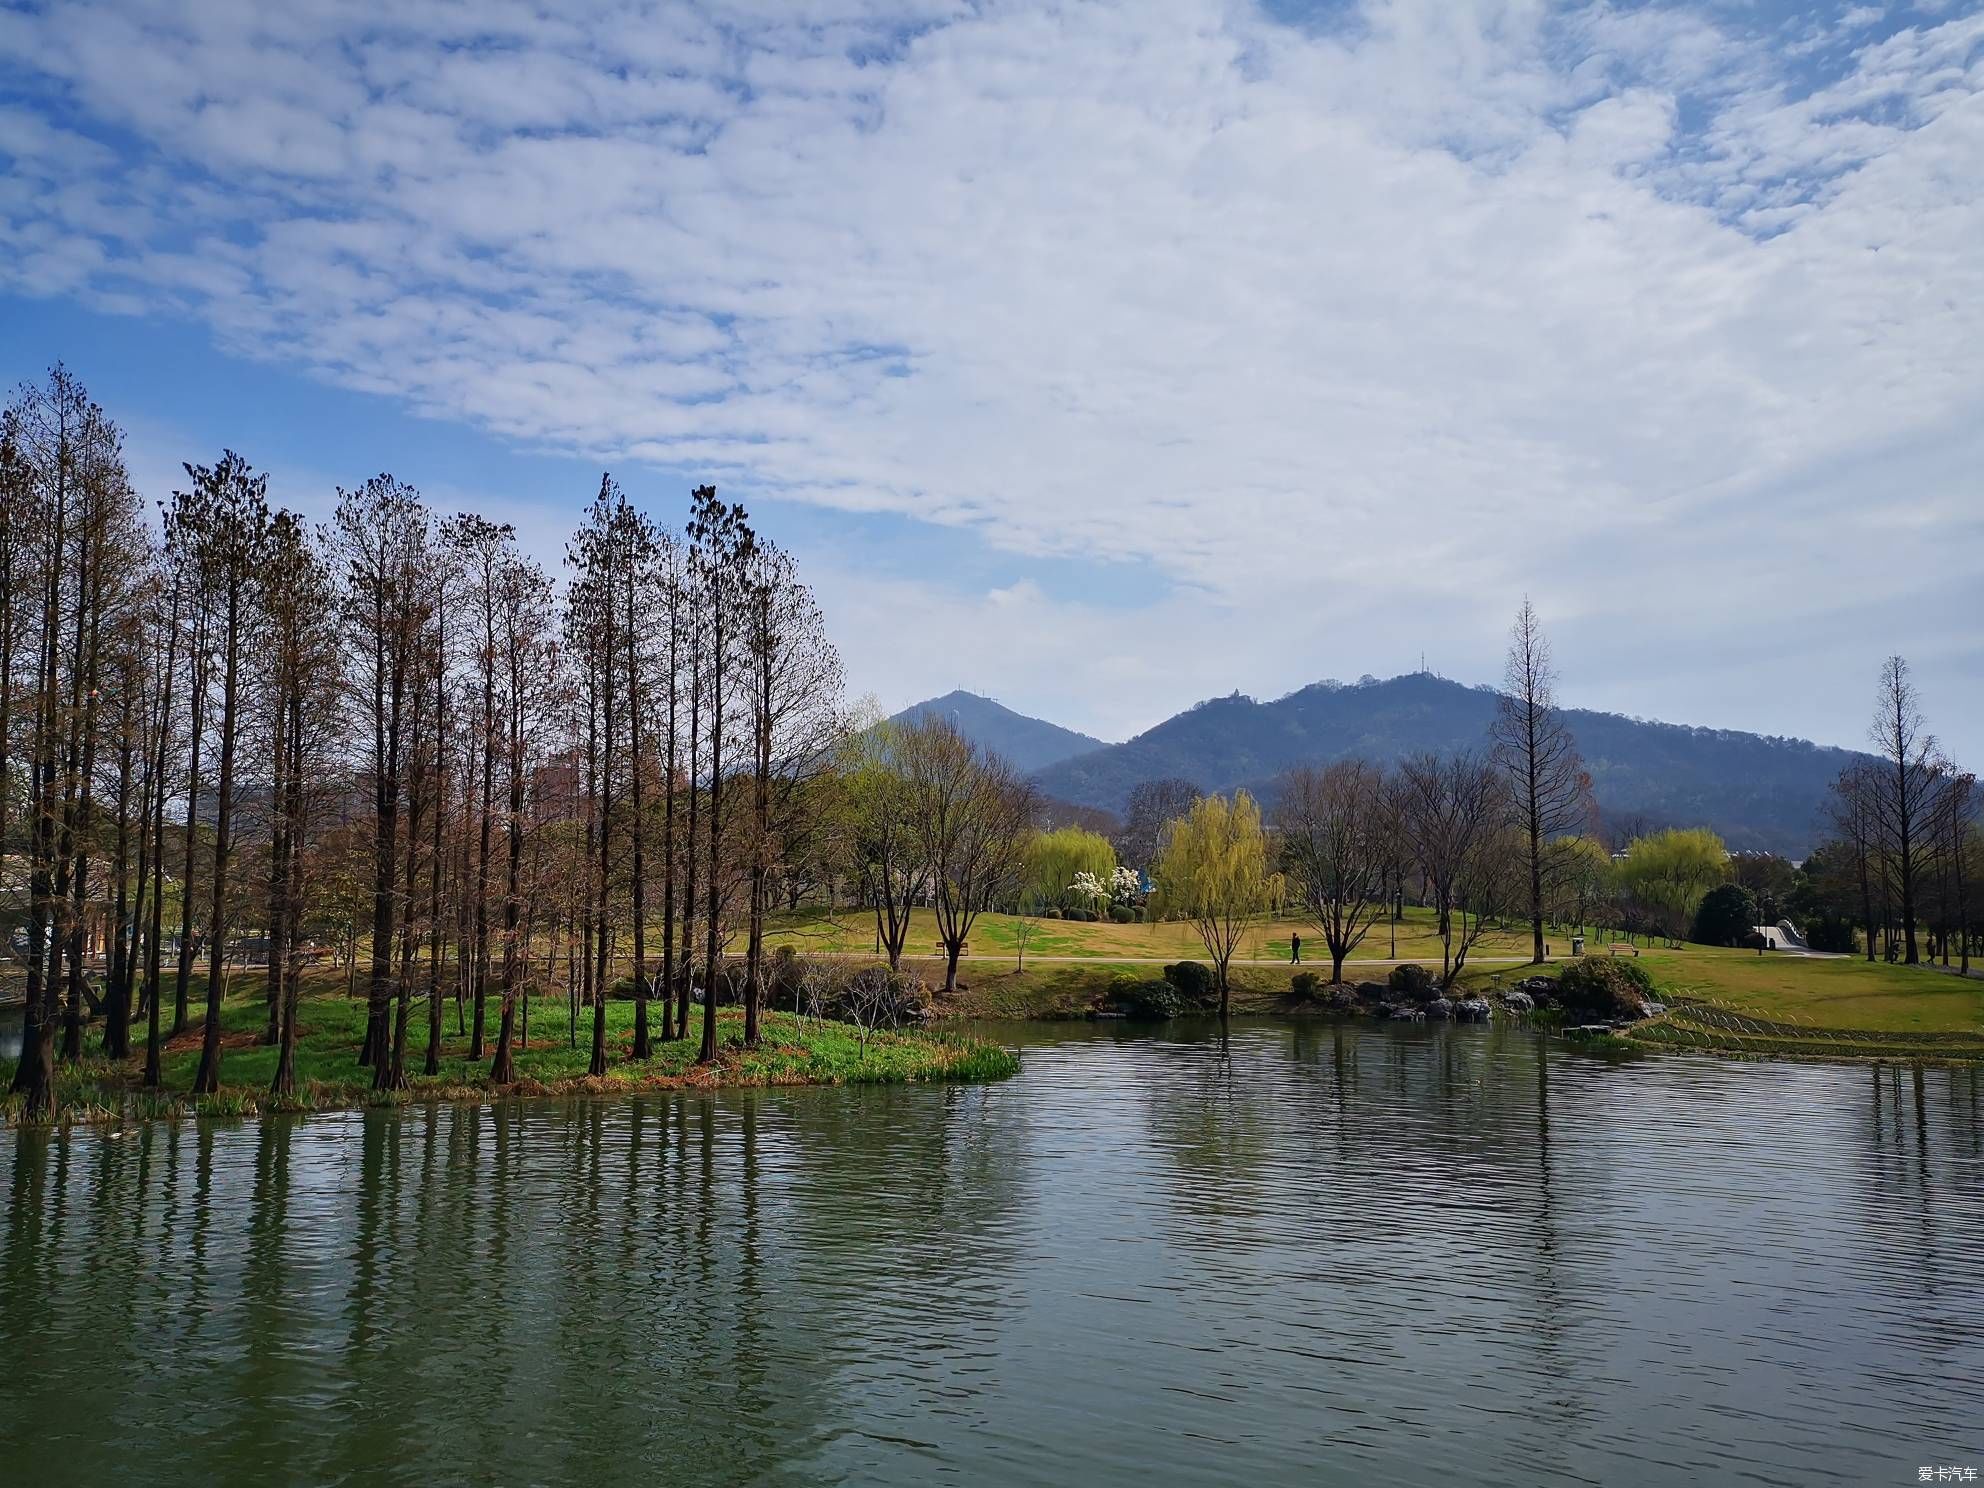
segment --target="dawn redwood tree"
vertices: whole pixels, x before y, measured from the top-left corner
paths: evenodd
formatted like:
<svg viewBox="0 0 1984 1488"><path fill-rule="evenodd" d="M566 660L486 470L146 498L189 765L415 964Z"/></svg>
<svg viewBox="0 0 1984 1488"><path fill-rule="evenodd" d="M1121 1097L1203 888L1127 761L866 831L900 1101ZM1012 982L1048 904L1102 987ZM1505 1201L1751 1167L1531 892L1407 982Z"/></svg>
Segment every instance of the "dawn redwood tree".
<svg viewBox="0 0 1984 1488"><path fill-rule="evenodd" d="M273 517L259 592L265 648L263 660L270 754L269 970L278 1056L270 1094L281 1099L296 1092L295 1054L307 886L304 867L339 727L343 655L336 624L337 598L334 580L299 516L286 510Z"/></svg>
<svg viewBox="0 0 1984 1488"><path fill-rule="evenodd" d="M452 659L448 621L449 605L459 578L458 550L445 531L436 556L433 641L430 653L434 707L435 796L431 827L428 905L428 1027L422 1074L431 1077L439 1075L443 1037L443 981L446 959L443 883L448 856L445 850L445 832L448 819L451 751L450 670Z"/></svg>
<svg viewBox="0 0 1984 1488"><path fill-rule="evenodd" d="M393 1067L389 1022L394 990L394 951L399 892L397 853L414 688L418 687L434 598L431 520L416 491L387 473L352 491L341 488L327 543L341 574L340 604L349 656L348 680L370 734L368 762L373 806L371 939L366 1035L359 1061L373 1066L375 1090L403 1088L405 1069Z"/></svg>
<svg viewBox="0 0 1984 1488"><path fill-rule="evenodd" d="M629 505L619 487L608 479L602 486L602 501L610 504L606 516L611 559L602 577L611 590L609 601L619 620L620 655L605 658L606 666L624 665L628 760L628 809L629 879L635 1023L630 1057L642 1061L652 1056L653 1047L649 1021L650 983L646 952L646 781L649 771L645 714L649 699L645 684L648 669L647 640L656 616L655 590L664 583L662 538L652 522Z"/></svg>
<svg viewBox="0 0 1984 1488"><path fill-rule="evenodd" d="M442 543L465 581L479 687L474 727L480 763L473 893L473 945L466 948L471 984L471 1030L468 1058L483 1059L490 964L489 912L496 761L500 747L496 697L497 639L496 591L498 570L515 556L515 529L509 524L499 524L473 513L461 513L442 526Z"/></svg>
<svg viewBox="0 0 1984 1488"><path fill-rule="evenodd" d="M519 556L510 556L496 573L499 646L502 652L500 697L504 732L507 805L503 822L506 856L502 951L502 996L497 1045L490 1077L493 1084L508 1084L515 1080L513 1048L519 995L523 995L528 972L522 872L526 825L526 798L547 703L552 699L556 660L552 645L552 610L549 581L538 566Z"/></svg>
<svg viewBox="0 0 1984 1488"><path fill-rule="evenodd" d="M89 617L85 603L65 603L64 565L75 568L79 594L88 594L84 549L88 541L90 489L122 474L117 431L75 378L58 364L43 384L24 384L0 416L0 446L7 450L4 467L15 580L9 615L21 609L36 652L28 698L28 946L21 1051L12 1088L22 1096L24 1119L43 1120L53 1114L59 918L66 898L70 843L57 830L58 815L72 824L80 746L82 665Z"/></svg>
<svg viewBox="0 0 1984 1488"><path fill-rule="evenodd" d="M1258 805L1243 789L1230 800L1220 795L1202 798L1166 828L1152 872L1155 886L1151 903L1157 916L1184 918L1194 926L1213 966L1222 1020L1228 1016L1230 1004L1230 966L1250 925L1282 904L1286 881L1271 868L1271 850Z"/></svg>
<svg viewBox="0 0 1984 1488"><path fill-rule="evenodd" d="M1342 982L1344 962L1363 940L1386 907L1386 831L1383 772L1364 760L1336 760L1322 769L1300 768L1285 775L1274 814L1288 886L1323 937L1332 958L1331 983Z"/></svg>
<svg viewBox="0 0 1984 1488"><path fill-rule="evenodd" d="M92 880L92 849L98 845L101 812L95 797L99 752L110 700L105 687L114 669L117 638L132 617L133 573L142 569L143 538L135 531L135 501L115 438L81 451L75 490L76 573L70 743L64 770L63 855L58 873L58 902L64 873L68 892L62 948L68 966L62 1054L68 1062L82 1057L85 1006L96 1007L85 969Z"/></svg>
<svg viewBox="0 0 1984 1488"><path fill-rule="evenodd" d="M166 831L165 811L173 727L173 692L180 635L185 576L177 565L168 564L168 596L163 648L159 656L155 685L158 696L151 742L151 773L154 779L149 830L154 881L150 903L150 916L145 955L145 983L143 997L146 1007L147 1029L144 1087L155 1090L162 1086L161 1051L162 945Z"/></svg>
<svg viewBox="0 0 1984 1488"><path fill-rule="evenodd" d="M1928 732L1907 662L1897 654L1884 662L1870 736L1882 766L1874 775L1874 819L1894 879L1906 965L1920 962L1917 917L1920 872L1937 808L1937 798L1948 771L1933 735Z"/></svg>
<svg viewBox="0 0 1984 1488"><path fill-rule="evenodd" d="M1506 776L1508 801L1527 882L1527 906L1532 932L1532 962L1539 965L1545 960L1544 915L1564 859L1550 850L1554 841L1590 826L1594 818L1590 777L1555 700L1556 675L1549 643L1532 603L1525 597L1512 628L1504 682L1493 727L1494 759Z"/></svg>
<svg viewBox="0 0 1984 1488"><path fill-rule="evenodd" d="M676 962L678 848L676 818L681 766L680 703L689 619L682 544L665 532L659 538L654 577L659 589L658 606L665 637L665 661L661 672L666 701L661 784L664 798L662 835L663 857L662 1031L663 1041L687 1037L686 1008L679 1021L675 1012L679 978ZM682 918L685 942L690 914ZM690 793L693 801L693 773L690 777Z"/></svg>
<svg viewBox="0 0 1984 1488"><path fill-rule="evenodd" d="M709 744L705 927L705 990L699 1063L713 1063L717 1053L715 1004L721 967L722 929L727 893L725 855L724 724L734 704L728 689L734 685L740 588L757 542L742 505L721 503L713 486L705 485L694 490L688 531L692 568L707 634L705 687Z"/></svg>
<svg viewBox="0 0 1984 1488"><path fill-rule="evenodd" d="M606 1012L611 965L616 754L623 702L621 684L625 647L621 637L620 572L626 561L624 524L617 519L625 506L618 487L606 475L584 522L568 546L567 562L574 572L567 603L567 628L571 635L571 656L588 699L588 749L597 872L592 920L592 1046L589 1072L596 1077L606 1073Z"/></svg>
<svg viewBox="0 0 1984 1488"><path fill-rule="evenodd" d="M120 625L114 647L114 692L119 710L115 741L117 760L112 863L113 903L103 1010L104 1022L102 1045L106 1057L121 1060L129 1055L132 975L135 952L135 921L130 882L133 806L142 820L142 799L134 804L133 793L143 787L137 769L141 725L142 634L136 609ZM142 897L142 867L139 892Z"/></svg>
<svg viewBox="0 0 1984 1488"><path fill-rule="evenodd" d="M215 831L209 927L208 978L201 1058L192 1087L194 1094L210 1094L218 1090L222 1054L221 1015L228 924L226 895L234 845L235 765L241 726L242 646L251 620L252 586L261 572L270 519L266 501L266 475L255 475L240 456L228 450L214 467L185 466L198 494L197 509L201 514L199 574L214 589L215 641L220 688Z"/></svg>
<svg viewBox="0 0 1984 1488"><path fill-rule="evenodd" d="M28 595L27 575L29 556L25 550L29 540L33 495L30 472L15 443L14 422L11 408L0 414L0 858L9 851L10 808L13 798L13 714L17 643L21 640Z"/></svg>
<svg viewBox="0 0 1984 1488"><path fill-rule="evenodd" d="M748 923L745 994L745 1044L756 1048L763 983L764 928L769 877L804 846L806 789L830 757L839 730L842 677L838 655L826 636L825 623L811 590L800 582L790 556L775 545L761 542L752 549L741 576L743 660L750 693L752 807L748 864ZM951 899L958 905L969 903L998 876L983 862L968 867ZM966 928L977 910L962 911Z"/></svg>

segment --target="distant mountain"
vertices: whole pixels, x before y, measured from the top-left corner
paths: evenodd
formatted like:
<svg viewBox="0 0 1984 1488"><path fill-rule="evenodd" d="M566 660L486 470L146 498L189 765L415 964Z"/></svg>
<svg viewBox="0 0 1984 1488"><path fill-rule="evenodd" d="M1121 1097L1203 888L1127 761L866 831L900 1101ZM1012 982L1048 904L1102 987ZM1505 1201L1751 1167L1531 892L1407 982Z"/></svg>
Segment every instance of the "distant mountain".
<svg viewBox="0 0 1984 1488"><path fill-rule="evenodd" d="M1018 769L1030 774L1084 753L1108 747L1104 741L1014 711L975 693L960 690L913 705L894 715L892 721L907 722L933 715L953 724L965 736L982 747L997 753Z"/></svg>
<svg viewBox="0 0 1984 1488"><path fill-rule="evenodd" d="M1486 749L1497 700L1493 692L1422 673L1350 685L1319 683L1267 704L1238 695L1205 701L1126 742L1070 757L1035 771L1036 784L1053 797L1120 812L1132 787L1145 780L1176 775L1210 792L1244 787L1264 798L1271 797L1275 778L1292 766L1360 755L1383 764L1422 750ZM1863 756L1798 740L1645 721L1608 713L1569 709L1564 714L1591 773L1600 809L1611 822L1641 817L1650 825L1708 825L1732 846L1802 856L1822 837L1821 812L1827 789L1842 768Z"/></svg>

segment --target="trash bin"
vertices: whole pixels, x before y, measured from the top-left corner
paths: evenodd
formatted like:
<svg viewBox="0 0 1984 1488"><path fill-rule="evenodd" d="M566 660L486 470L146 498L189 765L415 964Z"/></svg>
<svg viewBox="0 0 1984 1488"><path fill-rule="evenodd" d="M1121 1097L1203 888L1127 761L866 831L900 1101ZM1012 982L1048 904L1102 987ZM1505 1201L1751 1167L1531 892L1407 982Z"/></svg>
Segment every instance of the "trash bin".
<svg viewBox="0 0 1984 1488"><path fill-rule="evenodd" d="M1582 935L1572 936L1572 957L1581 957L1584 953L1585 939Z"/></svg>

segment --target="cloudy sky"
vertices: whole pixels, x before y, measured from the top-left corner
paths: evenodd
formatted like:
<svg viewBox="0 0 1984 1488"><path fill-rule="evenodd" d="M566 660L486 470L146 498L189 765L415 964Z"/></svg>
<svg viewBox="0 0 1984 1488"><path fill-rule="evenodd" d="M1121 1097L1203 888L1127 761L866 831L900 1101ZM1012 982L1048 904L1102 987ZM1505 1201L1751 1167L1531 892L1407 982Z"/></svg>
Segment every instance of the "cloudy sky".
<svg viewBox="0 0 1984 1488"><path fill-rule="evenodd" d="M772 0L534 5L448 0L0 0L0 374L12 381L64 357L124 424L135 473L152 495L226 444L272 472L278 497L308 511L382 467L455 506L508 515L549 560L604 466L661 515L710 478L801 555L859 690L892 707L960 685L1112 739L1203 697L1430 666L1467 682L1497 678L1509 615L1528 592L1552 629L1568 701L1646 716L1860 743L1881 656L1906 653L1946 743L1984 763L1984 8L1959 2L1821 7L1762 0L1557 5L1521 0L1133 0Z"/></svg>

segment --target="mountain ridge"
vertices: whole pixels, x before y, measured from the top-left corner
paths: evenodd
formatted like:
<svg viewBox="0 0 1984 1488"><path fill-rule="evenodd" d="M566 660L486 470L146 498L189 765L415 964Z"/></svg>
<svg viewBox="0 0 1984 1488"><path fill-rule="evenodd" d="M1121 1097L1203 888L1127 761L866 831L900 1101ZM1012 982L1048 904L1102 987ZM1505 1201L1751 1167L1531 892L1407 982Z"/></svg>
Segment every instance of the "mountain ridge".
<svg viewBox="0 0 1984 1488"><path fill-rule="evenodd" d="M1037 765L1023 765L1046 795L1119 813L1132 787L1144 780L1176 775L1209 792L1242 788L1271 799L1276 778L1292 766L1360 755L1384 765L1421 750L1487 749L1498 692L1421 672L1348 684L1319 681L1264 704L1238 693L1204 700L1118 745L1102 744ZM1800 739L1678 724L1568 707L1562 711L1591 773L1601 813L1611 821L1642 819L1649 825L1708 825L1735 848L1803 855L1823 836L1822 813L1827 790L1839 771L1866 755ZM959 710L959 726L983 744L997 745L973 733Z"/></svg>
<svg viewBox="0 0 1984 1488"><path fill-rule="evenodd" d="M891 716L891 722L904 723L928 716L939 716L977 743L1002 755L1016 768L1030 774L1080 754L1110 747L1107 742L1053 723L1016 712L991 699L959 688L947 694L910 705Z"/></svg>

